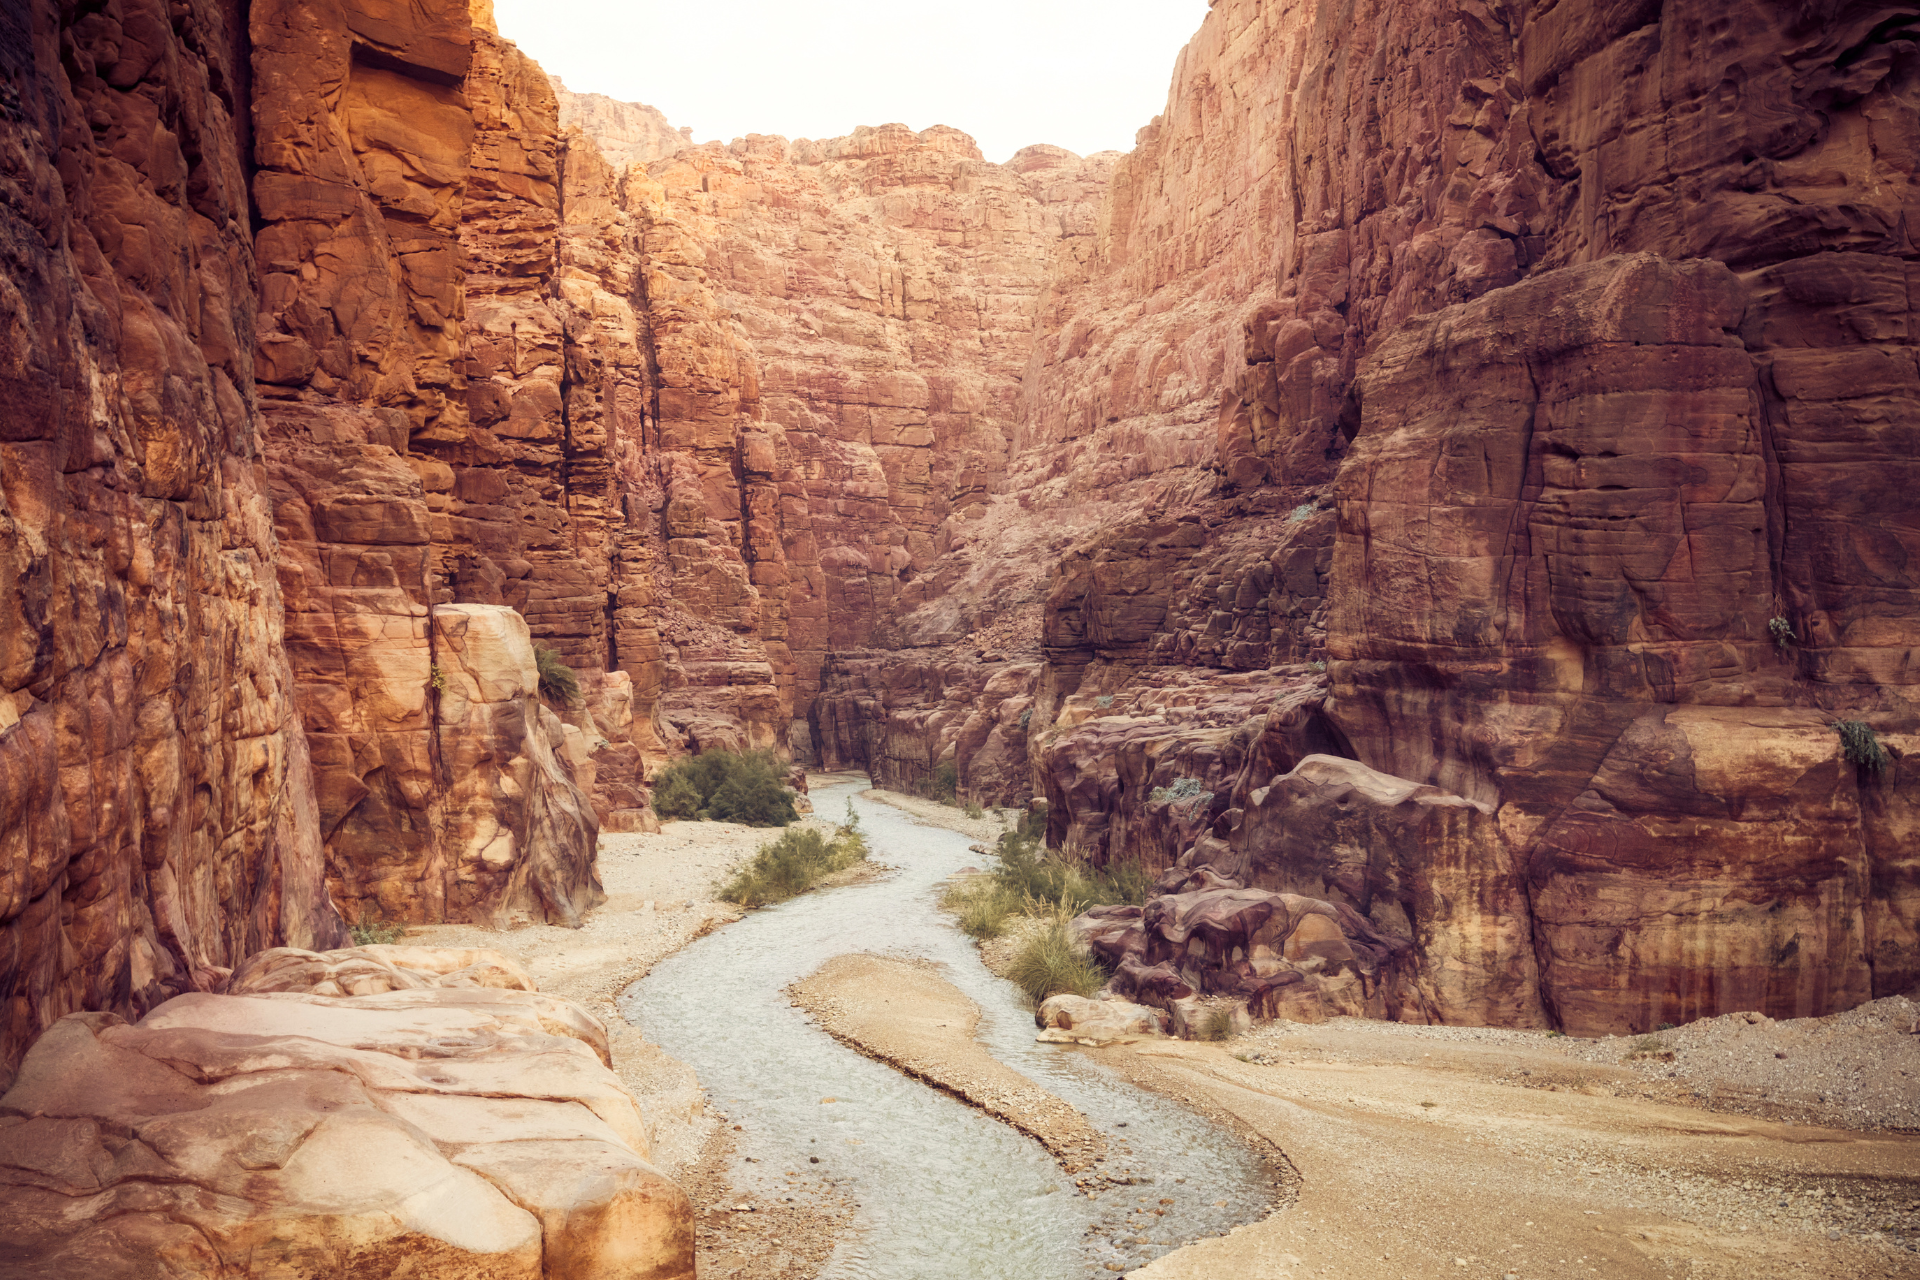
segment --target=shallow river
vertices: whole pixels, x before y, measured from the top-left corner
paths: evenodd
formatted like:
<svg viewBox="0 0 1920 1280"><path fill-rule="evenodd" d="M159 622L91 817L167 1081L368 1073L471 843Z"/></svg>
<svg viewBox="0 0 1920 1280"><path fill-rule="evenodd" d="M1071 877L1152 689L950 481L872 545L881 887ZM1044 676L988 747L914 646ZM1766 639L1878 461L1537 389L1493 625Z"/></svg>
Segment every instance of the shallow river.
<svg viewBox="0 0 1920 1280"><path fill-rule="evenodd" d="M824 1275L862 1280L1076 1280L1118 1262L1130 1269L1185 1242L1259 1217L1272 1193L1260 1164L1223 1130L1170 1103L1123 1082L1078 1050L1036 1043L1034 1021L1014 987L984 970L970 941L936 908L940 883L960 869L992 865L959 833L917 824L906 813L860 797L867 782L820 787L811 794L817 814L838 819L851 797L876 861L899 868L879 881L818 892L752 914L666 959L621 998L623 1014L664 1050L695 1068L716 1106L742 1128L737 1154L762 1163L735 1163L734 1185L750 1195L777 1195L782 1169L801 1168L830 1175L860 1208L856 1229L845 1234ZM1110 1190L1096 1202L1078 1193L1039 1143L836 1042L791 1004L785 988L836 955L860 951L931 958L983 1011L979 1037L995 1056L1076 1106L1109 1137L1106 1170L1142 1180ZM1141 1196L1176 1201L1146 1230L1119 1227Z"/></svg>

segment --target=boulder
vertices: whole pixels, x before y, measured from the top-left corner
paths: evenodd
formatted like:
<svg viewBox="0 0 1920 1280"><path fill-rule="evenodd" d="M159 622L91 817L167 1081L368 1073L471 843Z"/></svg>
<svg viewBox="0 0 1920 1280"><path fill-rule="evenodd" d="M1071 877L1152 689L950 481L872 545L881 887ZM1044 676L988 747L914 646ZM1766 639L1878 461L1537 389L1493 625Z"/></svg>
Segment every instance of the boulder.
<svg viewBox="0 0 1920 1280"><path fill-rule="evenodd" d="M0 1106L0 1244L9 1274L27 1277L328 1277L360 1273L499 1280L691 1280L694 1268L690 1204L684 1192L646 1162L647 1130L632 1097L600 1057L605 1042L579 1032L598 1023L576 1006L526 990L439 987L333 997L289 993L179 996L132 1025L111 1014L72 1014L34 1044ZM341 972L373 961L362 952L318 956ZM250 969L256 975L290 972L284 956Z"/></svg>
<svg viewBox="0 0 1920 1280"><path fill-rule="evenodd" d="M1041 1040L1058 1039L1101 1044L1163 1035L1163 1019L1158 1010L1119 999L1092 999L1070 994L1056 994L1042 1002L1035 1014L1036 1023L1042 1028Z"/></svg>

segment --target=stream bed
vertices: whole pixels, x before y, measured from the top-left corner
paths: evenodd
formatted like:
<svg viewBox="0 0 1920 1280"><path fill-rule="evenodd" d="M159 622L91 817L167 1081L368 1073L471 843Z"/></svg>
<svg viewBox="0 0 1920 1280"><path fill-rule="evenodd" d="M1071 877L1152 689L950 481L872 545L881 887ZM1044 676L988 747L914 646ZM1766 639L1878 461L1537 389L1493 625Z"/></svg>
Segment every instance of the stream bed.
<svg viewBox="0 0 1920 1280"><path fill-rule="evenodd" d="M1013 985L987 972L969 941L936 906L941 883L962 868L991 866L963 834L916 823L908 814L860 795L869 785L862 779L814 789L816 813L838 819L851 799L875 861L898 869L882 879L813 893L751 914L664 960L620 998L621 1013L655 1043L696 1070L714 1105L740 1127L732 1178L746 1197L779 1195L780 1169L810 1167L830 1178L859 1206L856 1224L841 1240L822 1275L836 1280L1068 1280L1137 1266L1199 1236L1219 1234L1262 1215L1272 1203L1273 1187L1260 1161L1230 1134L1189 1111L1120 1080L1083 1052L1035 1042L1036 1025ZM930 959L983 1010L978 1037L993 1055L1077 1107L1110 1142L1103 1170L1138 1184L1111 1188L1096 1201L1079 1193L1041 1146L982 1113L834 1041L791 1003L785 989L838 954L866 952ZM1126 1222L1143 1197L1166 1215Z"/></svg>

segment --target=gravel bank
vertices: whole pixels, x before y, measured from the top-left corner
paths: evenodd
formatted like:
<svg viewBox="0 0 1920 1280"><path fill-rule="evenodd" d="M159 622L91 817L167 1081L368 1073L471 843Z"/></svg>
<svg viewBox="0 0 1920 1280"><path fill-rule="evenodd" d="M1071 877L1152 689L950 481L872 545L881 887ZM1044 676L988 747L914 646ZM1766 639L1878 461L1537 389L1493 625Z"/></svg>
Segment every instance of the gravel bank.
<svg viewBox="0 0 1920 1280"><path fill-rule="evenodd" d="M992 1057L974 1038L981 1014L972 1000L938 975L937 967L925 961L857 954L835 957L813 975L788 989L797 1005L812 1014L827 1033L865 1055L953 1095L1040 1142L1069 1173L1079 1173L1106 1154L1106 1141L1073 1107Z"/></svg>
<svg viewBox="0 0 1920 1280"><path fill-rule="evenodd" d="M1905 997L1889 997L1828 1017L1776 1021L1751 1012L1707 1019L1646 1036L1566 1041L1564 1052L1572 1059L1620 1065L1632 1071L1641 1096L1701 1106L1711 1110L1857 1130L1920 1133L1920 1005Z"/></svg>

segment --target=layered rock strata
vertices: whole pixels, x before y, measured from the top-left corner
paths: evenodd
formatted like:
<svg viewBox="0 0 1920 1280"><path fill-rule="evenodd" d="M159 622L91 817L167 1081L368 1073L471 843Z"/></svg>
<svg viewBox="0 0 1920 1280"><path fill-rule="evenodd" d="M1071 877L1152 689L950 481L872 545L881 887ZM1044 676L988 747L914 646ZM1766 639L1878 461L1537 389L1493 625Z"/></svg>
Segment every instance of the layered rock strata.
<svg viewBox="0 0 1920 1280"><path fill-rule="evenodd" d="M168 1001L131 1026L112 1014L72 1014L35 1043L0 1107L0 1234L11 1275L223 1277L403 1270L421 1276L674 1278L694 1275L691 1209L685 1193L647 1164L647 1130L633 1099L605 1063L605 1029L577 1005L503 983L474 984L462 975L511 971L511 961L390 948L387 965L349 951L313 956L278 974L316 976L380 968L415 985L373 994L193 994Z"/></svg>
<svg viewBox="0 0 1920 1280"><path fill-rule="evenodd" d="M1387 1L1347 9L1223 0L1180 57L1167 110L1114 172L1087 260L1055 285L1027 373L1007 491L981 517L982 539L934 568L962 602L1019 575L1004 615L1040 604L1040 658L1025 746L1056 847L1162 867L1267 868L1267 887L1335 901L1411 944L1420 969L1400 1017L1549 1021L1573 1031L1633 1030L1740 1007L1801 1016L1908 989L1917 977L1910 825L1912 578L1903 549L1910 373L1913 22L1896 6L1755 5L1733 24L1719 5L1422 7ZM868 762L969 760L961 742L968 678L927 679L915 655L845 664L819 705ZM1446 824L1323 846L1347 789L1296 774L1311 754L1349 757L1391 780L1360 790L1449 797ZM1885 772L1853 765L1831 724L1864 721L1891 757Z"/></svg>
<svg viewBox="0 0 1920 1280"><path fill-rule="evenodd" d="M1350 911L1405 955L1396 1015L1639 1029L1752 1005L1806 1015L1909 988L1920 977L1920 885L1912 850L1912 262L1917 24L1898 6L1218 2L1177 63L1167 107L1124 158L1046 148L987 164L963 133L882 125L842 139L676 144L646 111L563 103L543 73L449 0L97 9L51 3L5 17L0 916L6 1061L62 1012L110 1008L130 1018L275 944L339 939L326 887L354 914L572 919L590 900L597 823L640 825L647 771L670 751L776 745L908 786L951 763L965 796L1049 802L1049 842L1091 860L1133 859ZM527 673L532 641L581 672L584 696L563 718L540 704ZM1869 730L1886 768L1843 758L1837 720Z"/></svg>
<svg viewBox="0 0 1920 1280"><path fill-rule="evenodd" d="M214 985L248 953L283 942L322 947L342 939L342 925L326 897L318 811L283 646L271 504L261 464L252 340L256 287L243 148L250 97L245 33L229 5L115 0L107 5L13 5L0 20L0 1082L5 1080L36 1033L82 1008L136 1018L172 996Z"/></svg>
<svg viewBox="0 0 1920 1280"><path fill-rule="evenodd" d="M750 675L736 650L750 631L766 643L772 702L782 741L812 751L810 713L829 652L958 640L974 629L975 611L956 607L956 578L932 572L941 555L965 540L1007 472L1020 387L1050 280L1072 269L1093 231L1093 209L1113 157L1080 158L1054 147L1029 147L1004 166L985 162L969 137L952 129L887 125L824 141L759 136L680 150L629 175L626 198L640 228L650 335L660 380L659 449L669 458L667 513L671 597L692 619L668 627L687 686L713 701L717 673L736 689ZM611 147L619 140L589 117L582 121Z"/></svg>

